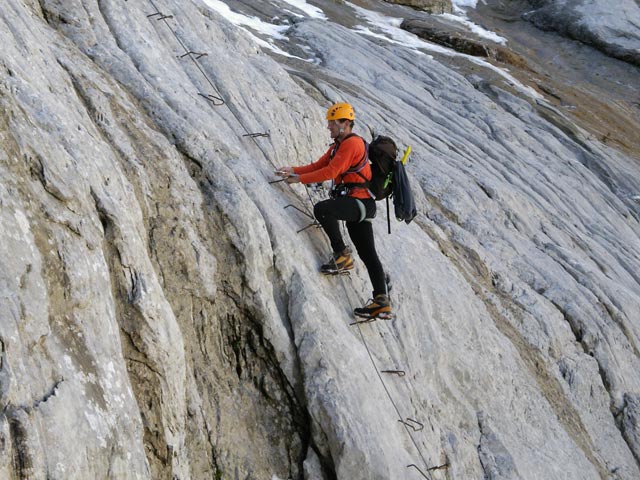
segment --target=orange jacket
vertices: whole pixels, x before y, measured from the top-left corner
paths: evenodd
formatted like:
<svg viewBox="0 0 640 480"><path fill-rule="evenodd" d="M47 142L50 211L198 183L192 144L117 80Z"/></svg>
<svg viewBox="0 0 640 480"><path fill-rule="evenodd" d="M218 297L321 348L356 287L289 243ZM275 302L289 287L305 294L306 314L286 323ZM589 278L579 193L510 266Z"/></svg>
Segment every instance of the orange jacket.
<svg viewBox="0 0 640 480"><path fill-rule="evenodd" d="M301 183L307 184L312 183L319 183L328 180L333 180L334 184L345 183L349 184L366 182L359 174L370 180L371 176L371 168L368 161L359 173L346 173L350 168L358 166L361 162L365 154L365 146L362 138L355 135L344 140L332 157L336 143L332 144L329 148L316 162L303 166L293 168L294 173L299 175ZM372 197L366 188L355 187L350 189L348 196L356 198L366 199Z"/></svg>

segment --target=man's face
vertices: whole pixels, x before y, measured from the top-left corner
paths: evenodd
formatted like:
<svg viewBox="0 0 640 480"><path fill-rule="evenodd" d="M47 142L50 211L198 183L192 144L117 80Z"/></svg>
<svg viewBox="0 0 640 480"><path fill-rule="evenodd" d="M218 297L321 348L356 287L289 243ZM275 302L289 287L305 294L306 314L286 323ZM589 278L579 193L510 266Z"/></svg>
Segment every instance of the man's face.
<svg viewBox="0 0 640 480"><path fill-rule="evenodd" d="M335 120L331 120L327 122L327 127L330 132L331 139L335 139L339 137L342 132L340 130L345 127L344 126L346 122L345 121Z"/></svg>

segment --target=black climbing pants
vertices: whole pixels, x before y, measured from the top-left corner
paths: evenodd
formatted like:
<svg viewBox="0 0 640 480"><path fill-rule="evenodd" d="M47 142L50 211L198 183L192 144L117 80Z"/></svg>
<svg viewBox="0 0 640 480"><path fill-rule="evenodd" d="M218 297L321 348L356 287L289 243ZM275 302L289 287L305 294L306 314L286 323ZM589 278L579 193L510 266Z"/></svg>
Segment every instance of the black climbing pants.
<svg viewBox="0 0 640 480"><path fill-rule="evenodd" d="M368 219L374 218L376 211L375 199L357 199L350 197L339 197L318 202L314 207L314 214L328 236L334 252L342 252L346 247L340 231L339 221L344 219L350 237L360 258L367 269L373 288L373 295L386 294L386 284L384 271L376 251L372 223ZM361 221L363 212L360 205L364 206L365 220Z"/></svg>

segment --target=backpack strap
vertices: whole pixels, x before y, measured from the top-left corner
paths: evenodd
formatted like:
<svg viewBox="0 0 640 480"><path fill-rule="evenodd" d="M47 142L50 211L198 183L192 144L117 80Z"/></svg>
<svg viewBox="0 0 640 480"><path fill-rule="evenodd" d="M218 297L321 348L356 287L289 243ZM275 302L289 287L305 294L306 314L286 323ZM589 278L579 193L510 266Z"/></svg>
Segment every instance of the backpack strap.
<svg viewBox="0 0 640 480"><path fill-rule="evenodd" d="M362 139L364 143L365 148L365 152L362 158L358 164L349 168L344 174L351 173L356 173L367 182L368 181L360 172L364 169L368 162L368 143Z"/></svg>
<svg viewBox="0 0 640 480"><path fill-rule="evenodd" d="M356 183L342 183L350 189L353 188L358 188L365 189L369 192L370 197L375 199L375 195L371 192L370 187L371 183L371 179L367 179L361 172L369 162L368 153L369 144L363 139L365 147L365 152L363 157L357 165L352 167L344 173L354 173L361 177L363 181Z"/></svg>
<svg viewBox="0 0 640 480"><path fill-rule="evenodd" d="M359 136L355 133L351 133L347 135L340 141L335 140L334 145L334 146L330 154L330 159L332 159L335 155L337 153L338 149L343 142L349 138L355 136Z"/></svg>

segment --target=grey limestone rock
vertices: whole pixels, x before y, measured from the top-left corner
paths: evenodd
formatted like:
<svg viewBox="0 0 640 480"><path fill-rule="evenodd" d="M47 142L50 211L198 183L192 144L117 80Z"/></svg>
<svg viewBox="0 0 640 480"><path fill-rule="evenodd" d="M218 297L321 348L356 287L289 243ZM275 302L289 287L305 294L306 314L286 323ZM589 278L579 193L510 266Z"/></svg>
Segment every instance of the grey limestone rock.
<svg viewBox="0 0 640 480"><path fill-rule="evenodd" d="M395 4L404 5L425 11L431 14L435 14L452 13L452 5L451 0L385 0L386 2Z"/></svg>
<svg viewBox="0 0 640 480"><path fill-rule="evenodd" d="M602 144L542 99L482 81L480 68L471 81L447 63L409 45L372 36L357 27L363 15L347 2L326 4L343 22L298 15L278 41L306 59L273 53L250 27L235 25L201 1L6 0L0 10L0 476L4 478L99 479L410 479L429 471L433 479L503 478L638 479L637 398L639 394L640 208L633 198L640 190L637 159ZM410 226L395 224L389 237L382 206L374 223L378 250L392 281L396 320L352 326L352 309L366 300L371 286L360 262L349 279L318 277L316 268L329 252L323 232L309 228L303 211L325 194L299 185L270 184L275 167L308 163L327 149L324 109L340 99L356 106L358 134L385 133L414 150L408 168L420 214ZM234 9L256 16L262 2L236 2Z"/></svg>
<svg viewBox="0 0 640 480"><path fill-rule="evenodd" d="M640 66L640 6L636 0L623 0L612 2L605 0L543 0L532 2L533 9L525 13L523 17L542 29L558 31L562 34L592 45L615 57Z"/></svg>
<svg viewBox="0 0 640 480"><path fill-rule="evenodd" d="M484 471L485 478L492 480L518 478L523 476L517 472L514 464L513 459L497 435L491 428L483 412L478 412L478 422L481 434L480 441L478 448L480 460Z"/></svg>
<svg viewBox="0 0 640 480"><path fill-rule="evenodd" d="M622 425L621 430L636 459L640 459L640 452L638 448L640 444L640 400L637 395L631 394L625 394L624 399L624 406L621 415L621 419Z"/></svg>

